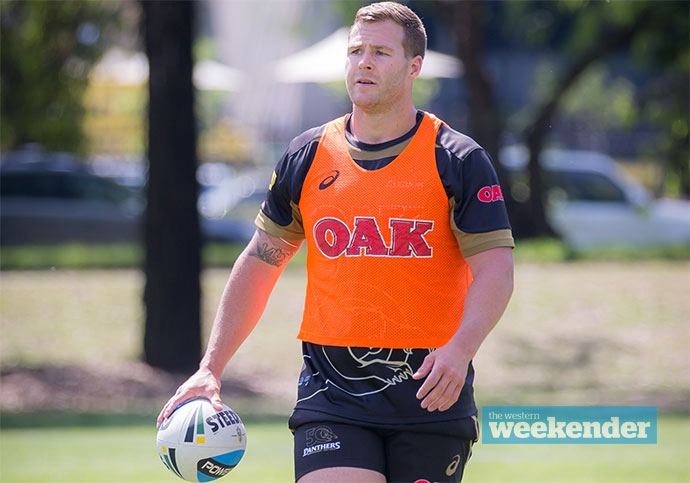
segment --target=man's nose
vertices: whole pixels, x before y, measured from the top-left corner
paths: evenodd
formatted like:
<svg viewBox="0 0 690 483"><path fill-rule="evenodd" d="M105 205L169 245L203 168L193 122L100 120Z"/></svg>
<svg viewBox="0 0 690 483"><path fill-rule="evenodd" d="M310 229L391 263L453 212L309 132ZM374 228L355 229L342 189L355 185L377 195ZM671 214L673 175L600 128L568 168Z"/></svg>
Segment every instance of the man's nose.
<svg viewBox="0 0 690 483"><path fill-rule="evenodd" d="M369 51L365 51L361 57L359 63L358 68L363 69L372 70L373 68L372 58L373 58L371 53Z"/></svg>

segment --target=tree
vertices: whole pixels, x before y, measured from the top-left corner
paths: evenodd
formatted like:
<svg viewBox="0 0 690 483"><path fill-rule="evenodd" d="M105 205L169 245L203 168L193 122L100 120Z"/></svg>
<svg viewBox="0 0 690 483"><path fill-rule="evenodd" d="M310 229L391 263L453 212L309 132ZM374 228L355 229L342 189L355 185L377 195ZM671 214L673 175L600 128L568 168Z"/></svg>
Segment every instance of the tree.
<svg viewBox="0 0 690 483"><path fill-rule="evenodd" d="M144 345L145 359L148 364L168 370L189 370L198 364L201 354L200 303L201 294L199 277L201 268L200 251L201 242L197 206L198 187L196 180L197 157L192 74L193 65L192 52L194 1L142 1L144 20L146 52L149 60L149 120L148 143L149 168L145 236L145 263L146 283L144 297L146 308Z"/></svg>
<svg viewBox="0 0 690 483"><path fill-rule="evenodd" d="M607 15L608 11L596 12L591 10L580 12L580 22L575 22L570 36L578 35L578 26L586 21L582 18L592 16L600 21L596 26L596 35L590 36L590 42L576 52L570 65L564 68L550 95L537 108L532 120L523 132L529 154L528 165L530 184L532 189L528 206L531 213L537 215L533 227L534 235L547 235L553 233L545 217L544 188L539 160L550 125L565 95L585 71L597 61L625 47L640 30L651 9L650 4L640 4L641 7L619 22L609 23L605 20L616 20L616 15Z"/></svg>
<svg viewBox="0 0 690 483"><path fill-rule="evenodd" d="M501 135L505 128L505 123L497 102L493 84L488 75L483 56L483 43L484 35L481 16L483 7L479 2L469 1L456 2L438 1L436 6L445 22L451 25L458 55L464 65L464 77L469 93L469 114L472 136L494 157L494 166L506 192L510 194L510 179L505 175L499 156ZM505 204L515 233L523 234L526 226L531 226L534 222L529 215L518 210L519 206L509 202ZM540 223L546 223L544 218ZM542 211L541 216L546 217Z"/></svg>
<svg viewBox="0 0 690 483"><path fill-rule="evenodd" d="M508 208L515 233L521 236L536 236L553 234L545 215L544 191L538 159L550 131L550 126L558 114L566 95L591 67L615 53L627 51L633 46L633 54L650 64L673 71L676 75L666 75L667 84L678 86L676 98L681 102L666 102L663 106L658 94L649 96L655 100L657 125L668 123L662 131L671 133L666 142L673 165L681 172L688 173L678 160L685 158L683 166L687 166L687 77L688 6L682 2L515 2L504 4L480 2L435 1L442 18L452 27L459 57L464 62L469 93L472 134L496 156L501 132L505 129L505 115L497 104L494 87L486 74L482 44L486 34L485 18L491 9L500 11L497 16L507 31L519 32L509 41L522 42L523 46L549 46L562 52L553 81L539 102L535 103L520 134L529 150L528 170L530 183L529 201L522 204L508 202ZM548 26L529 29L530 17L545 14L554 20ZM503 177L502 181L505 185L508 179ZM496 162L497 172L501 163Z"/></svg>
<svg viewBox="0 0 690 483"><path fill-rule="evenodd" d="M2 86L0 101L2 120L0 124L0 147L4 150L12 150L25 143L39 143L49 150L83 152L87 149L85 136L81 128L84 111L81 101L87 82L87 76L92 66L101 56L110 41L109 36L120 24L118 3L75 0L67 2L42 2L11 0L3 0L0 9L0 43L3 52L0 58L0 79Z"/></svg>
<svg viewBox="0 0 690 483"><path fill-rule="evenodd" d="M690 113L688 107L690 103L690 3L686 1L656 2L653 10L645 20L645 26L635 38L630 47L632 55L641 68L652 70L661 73L648 80L637 96L637 116L639 120L657 128L658 132L654 145L650 147L650 155L659 158L663 174L660 178L656 190L656 195L670 194L677 196L690 197L690 144L689 139Z"/></svg>

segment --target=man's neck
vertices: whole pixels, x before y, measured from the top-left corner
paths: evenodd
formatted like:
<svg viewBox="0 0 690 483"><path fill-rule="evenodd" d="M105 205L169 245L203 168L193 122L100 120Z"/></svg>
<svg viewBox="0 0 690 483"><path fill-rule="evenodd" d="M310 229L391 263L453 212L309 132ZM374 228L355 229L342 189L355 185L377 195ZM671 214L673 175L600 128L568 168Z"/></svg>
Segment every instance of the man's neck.
<svg viewBox="0 0 690 483"><path fill-rule="evenodd" d="M416 125L416 115L417 111L411 103L410 105L402 109L380 113L368 113L353 105L353 111L350 122L350 127L352 133L358 141L368 144L378 144L390 141L404 135Z"/></svg>

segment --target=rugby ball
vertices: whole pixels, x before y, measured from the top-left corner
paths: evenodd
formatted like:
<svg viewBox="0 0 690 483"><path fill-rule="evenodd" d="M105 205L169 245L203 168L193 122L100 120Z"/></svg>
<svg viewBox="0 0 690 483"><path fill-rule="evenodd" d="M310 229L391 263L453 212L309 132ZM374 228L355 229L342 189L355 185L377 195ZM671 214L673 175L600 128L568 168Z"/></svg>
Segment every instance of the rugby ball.
<svg viewBox="0 0 690 483"><path fill-rule="evenodd" d="M238 464L245 452L247 441L246 430L240 418L231 408L224 404L221 411L216 410L207 399L197 398L180 405L172 414L161 423L157 435L157 446L159 455L164 465L177 476L187 481L198 482L209 482L226 475Z"/></svg>

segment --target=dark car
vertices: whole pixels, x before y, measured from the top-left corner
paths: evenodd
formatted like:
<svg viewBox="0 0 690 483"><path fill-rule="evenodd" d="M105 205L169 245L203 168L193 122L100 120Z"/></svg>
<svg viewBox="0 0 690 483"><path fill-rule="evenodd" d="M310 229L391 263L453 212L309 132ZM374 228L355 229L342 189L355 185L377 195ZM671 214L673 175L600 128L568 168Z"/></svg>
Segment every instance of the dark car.
<svg viewBox="0 0 690 483"><path fill-rule="evenodd" d="M110 177L97 175L72 155L60 153L48 153L32 148L3 155L0 167L0 243L4 245L61 243L66 242L134 242L142 240L145 203L143 185L123 184ZM232 220L213 220L201 215L200 220L202 235L209 240L246 242L251 236L254 228L245 223Z"/></svg>
<svg viewBox="0 0 690 483"><path fill-rule="evenodd" d="M72 241L93 242L139 241L141 232L141 222L144 205L142 197L139 193L110 179L94 175L73 156L61 153L45 153L32 148L3 155L0 167L0 243L7 245L35 243L55 243Z"/></svg>

